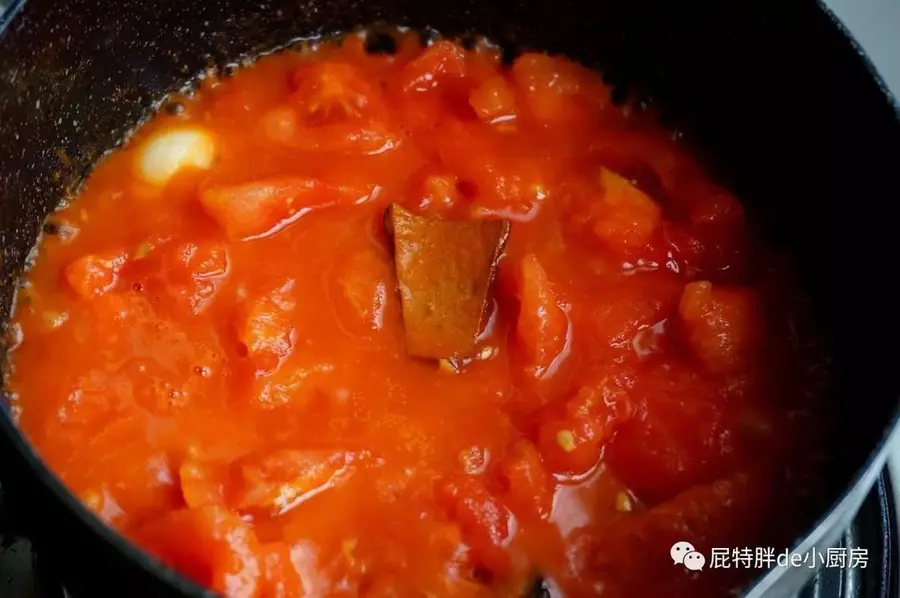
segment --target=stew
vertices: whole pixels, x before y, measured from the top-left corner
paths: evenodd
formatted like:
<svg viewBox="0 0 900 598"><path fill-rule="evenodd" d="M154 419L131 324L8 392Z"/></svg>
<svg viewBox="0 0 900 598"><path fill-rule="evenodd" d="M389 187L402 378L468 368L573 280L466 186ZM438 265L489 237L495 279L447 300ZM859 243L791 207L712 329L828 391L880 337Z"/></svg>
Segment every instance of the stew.
<svg viewBox="0 0 900 598"><path fill-rule="evenodd" d="M673 565L670 548L681 540L709 558L711 548L785 547L803 523L824 472L826 362L786 259L759 242L735 196L715 182L682 142L658 124L651 107L622 99L598 74L561 56L525 52L510 62L486 39L470 45L443 38L426 44L414 33L368 31L306 44L260 58L251 66L203 78L196 93L177 96L96 167L77 196L50 216L15 304L8 387L19 426L65 484L102 520L185 575L232 598L311 596L722 596L760 571Z"/></svg>

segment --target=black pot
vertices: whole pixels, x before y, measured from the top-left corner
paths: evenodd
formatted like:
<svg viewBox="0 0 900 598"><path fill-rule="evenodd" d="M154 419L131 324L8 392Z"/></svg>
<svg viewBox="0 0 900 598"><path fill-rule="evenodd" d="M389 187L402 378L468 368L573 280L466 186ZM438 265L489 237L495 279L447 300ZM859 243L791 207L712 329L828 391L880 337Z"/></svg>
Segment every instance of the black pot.
<svg viewBox="0 0 900 598"><path fill-rule="evenodd" d="M828 447L835 458L824 510L810 515L809 532L794 545L799 552L834 545L858 510L883 464L886 444L897 427L898 352L891 343L900 336L892 276L899 256L900 228L887 209L899 196L897 171L900 167L900 125L894 102L865 59L831 14L812 0L506 0L436 3L408 0L157 0L29 0L0 39L0 320L6 319L15 286L46 216L104 151L113 147L164 96L207 67L280 46L298 37L320 35L380 21L452 33L481 32L507 45L558 51L603 70L615 83L631 86L661 106L704 147L718 175L743 198L753 219L775 246L791 251L818 318L829 330L838 379L831 392L837 405L840 446ZM35 456L4 410L0 423L0 474L20 524L77 595L162 596L204 594L201 590L147 556L105 527L74 499ZM791 594L809 579L810 569L773 569L745 591L747 596Z"/></svg>

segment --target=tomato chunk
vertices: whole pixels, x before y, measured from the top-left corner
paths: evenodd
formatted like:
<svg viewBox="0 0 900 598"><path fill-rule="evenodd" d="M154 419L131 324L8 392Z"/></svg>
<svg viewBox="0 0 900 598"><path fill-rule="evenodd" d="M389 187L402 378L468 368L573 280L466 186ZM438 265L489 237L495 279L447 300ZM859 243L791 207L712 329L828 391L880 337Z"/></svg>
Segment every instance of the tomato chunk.
<svg viewBox="0 0 900 598"><path fill-rule="evenodd" d="M690 537L689 543L702 554L740 537L752 546L761 543L762 531L772 524L771 514L765 515L761 509L768 486L764 478L741 471L734 474L707 484L696 486L657 506L629 517L616 519L596 532L597 543L588 550L591 569L600 572L610 590L617 595L635 593L642 596L676 595L681 596L709 596L722 594L724 581L704 576L662 576L658 573L674 566L669 547ZM655 549L658 545L666 546L664 550ZM725 588L730 581L725 578Z"/></svg>
<svg viewBox="0 0 900 598"><path fill-rule="evenodd" d="M469 102L480 119L503 130L513 130L516 118L516 100L514 91L512 87L503 75L496 75L483 82L470 93Z"/></svg>
<svg viewBox="0 0 900 598"><path fill-rule="evenodd" d="M230 499L235 508L241 510L261 510L277 515L287 512L314 493L321 491L331 485L352 461L353 456L341 451L333 452L317 450L298 450L286 449L273 452L250 456L235 464L237 480Z"/></svg>
<svg viewBox="0 0 900 598"><path fill-rule="evenodd" d="M534 53L525 53L518 57L512 67L513 76L531 117L544 124L560 124L588 123L596 119L600 111L608 102L609 93L596 74L586 70L563 58Z"/></svg>
<svg viewBox="0 0 900 598"><path fill-rule="evenodd" d="M448 174L427 174L412 186L411 193L419 200L415 207L417 213L426 214L454 214L463 203L466 198L461 190L463 186L457 176Z"/></svg>
<svg viewBox="0 0 900 598"><path fill-rule="evenodd" d="M474 215L481 217L496 217L519 221L529 221L534 219L542 204L549 196L549 188L557 172L539 154L490 130L485 131L483 126L447 118L443 123L441 134L435 141L440 158L444 164L458 175L463 182L473 187L474 204L473 209Z"/></svg>
<svg viewBox="0 0 900 598"><path fill-rule="evenodd" d="M516 327L518 338L524 349L530 365L536 368L535 372L539 375L552 366L556 360L562 356L566 349L569 331L568 317L557 298L548 276L535 255L531 254L523 258L519 266L518 277L518 295L520 303L520 310Z"/></svg>
<svg viewBox="0 0 900 598"><path fill-rule="evenodd" d="M477 559L495 574L502 575L509 569L509 557L503 548L511 541L514 518L512 514L499 498L490 492L479 480L470 477L449 478L439 482L436 488L436 498L447 510L449 516L460 524L464 540L472 549Z"/></svg>
<svg viewBox="0 0 900 598"><path fill-rule="evenodd" d="M639 249L648 244L661 220L661 209L652 199L629 182L617 174L603 167L599 176L603 192L602 199L597 205L598 211L593 229L598 237L613 249L624 251Z"/></svg>
<svg viewBox="0 0 900 598"><path fill-rule="evenodd" d="M436 88L441 82L462 77L466 71L465 53L461 47L448 40L439 40L434 43L417 58L405 67L401 80L403 89L410 92L419 92L426 91Z"/></svg>
<svg viewBox="0 0 900 598"><path fill-rule="evenodd" d="M315 123L324 123L337 121L349 118L359 118L374 111L381 112L381 103L376 89L357 68L346 62L327 61L305 64L293 73L293 80L296 90L293 98L296 104L304 113L307 119Z"/></svg>
<svg viewBox="0 0 900 598"><path fill-rule="evenodd" d="M332 486L351 464L363 458L363 454L315 449L281 449L252 453L230 462L187 459L179 470L183 497L189 507L196 508L208 505L223 505L238 511L274 516L284 514L315 494Z"/></svg>
<svg viewBox="0 0 900 598"><path fill-rule="evenodd" d="M689 345L697 358L710 371L716 373L732 373L746 366L753 356L758 328L762 324L754 298L751 293L735 289L715 287L706 280L686 285L680 301L679 311Z"/></svg>
<svg viewBox="0 0 900 598"><path fill-rule="evenodd" d="M550 468L555 472L581 474L597 465L603 445L610 441L617 427L631 419L635 413L635 405L630 395L633 384L633 375L627 370L619 372L613 371L600 374L592 384L584 386L565 403L565 411L561 417L550 420L541 426L539 437L541 452Z"/></svg>
<svg viewBox="0 0 900 598"><path fill-rule="evenodd" d="M293 82L296 89L288 105L273 109L263 118L263 126L270 138L303 151L340 152L375 154L390 150L399 144L400 136L390 125L381 92L376 84L355 65L341 61L326 61L305 63L293 73Z"/></svg>
<svg viewBox="0 0 900 598"><path fill-rule="evenodd" d="M294 329L292 319L296 306L296 300L292 293L295 284L293 280L288 280L264 295L248 301L238 322L238 336L246 348L248 355L255 364L258 374L270 373L278 367L283 359L292 352Z"/></svg>
<svg viewBox="0 0 900 598"><path fill-rule="evenodd" d="M221 225L229 239L240 240L264 234L311 210L341 203L351 203L365 198L371 190L332 185L311 177L286 177L230 186L213 186L202 191L200 200L207 213Z"/></svg>
<svg viewBox="0 0 900 598"><path fill-rule="evenodd" d="M125 254L102 257L98 255L88 254L75 260L65 268L65 277L72 289L80 296L84 298L96 297L105 293L114 287L118 278L118 271L125 262Z"/></svg>
<svg viewBox="0 0 900 598"><path fill-rule="evenodd" d="M629 394L635 409L635 416L621 426L606 448L605 459L616 476L642 499L652 503L666 499L696 484L708 482L723 474L737 457L737 440L735 426L713 382L689 366L673 361L657 362L634 382Z"/></svg>
<svg viewBox="0 0 900 598"><path fill-rule="evenodd" d="M514 442L501 467L501 473L508 487L504 495L505 499L517 513L527 516L536 516L544 519L549 516L553 498L553 481L545 469L539 453L533 444L526 440L522 439Z"/></svg>
<svg viewBox="0 0 900 598"><path fill-rule="evenodd" d="M185 509L173 511L159 519L148 523L136 530L135 535L148 548L161 559L201 584L222 593L228 598L256 598L260 596L263 564L261 560L260 545L252 529L233 513L219 506L206 506L196 509Z"/></svg>
<svg viewBox="0 0 900 598"><path fill-rule="evenodd" d="M304 152L324 152L351 155L379 155L394 149L401 144L401 135L383 120L378 118L342 120L311 125L300 118L293 107L282 106L271 110L261 120L262 129L268 138L291 149Z"/></svg>
<svg viewBox="0 0 900 598"><path fill-rule="evenodd" d="M364 335L381 330L385 323L386 312L395 296L396 281L386 257L381 255L374 249L367 249L354 252L348 257L340 259L336 269L332 295L340 325L353 334Z"/></svg>
<svg viewBox="0 0 900 598"><path fill-rule="evenodd" d="M638 272L605 280L597 290L599 296L589 313L583 315L583 324L590 334L590 350L601 355L606 348L613 348L640 351L638 333L676 314L678 303L683 288L680 278L664 272Z"/></svg>
<svg viewBox="0 0 900 598"><path fill-rule="evenodd" d="M225 243L218 241L198 241L184 243L176 246L168 257L169 272L176 277L180 275L192 278L213 278L223 276L228 270L228 251Z"/></svg>

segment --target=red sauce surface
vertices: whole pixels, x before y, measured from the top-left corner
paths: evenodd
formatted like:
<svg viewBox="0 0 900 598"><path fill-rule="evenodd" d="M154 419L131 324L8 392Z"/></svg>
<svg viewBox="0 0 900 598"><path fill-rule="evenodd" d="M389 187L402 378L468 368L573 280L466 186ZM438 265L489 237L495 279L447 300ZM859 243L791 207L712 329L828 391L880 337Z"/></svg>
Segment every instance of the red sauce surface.
<svg viewBox="0 0 900 598"><path fill-rule="evenodd" d="M644 111L614 104L599 75L561 57L524 53L508 68L487 43L469 51L443 39L424 49L415 36L401 36L394 54L367 54L362 35L343 40L267 56L227 78L207 78L178 114L161 111L123 147L100 162L77 199L53 215L13 315L22 339L12 354L10 386L20 427L64 483L107 523L192 578L233 598L308 596L524 596L539 575L552 596L719 596L758 572L750 570L690 570L673 564L668 551L675 541L688 541L708 556L711 547L785 546L820 478L821 363L802 322L803 306L783 265L748 232L742 206ZM452 219L506 219L512 223L475 358L453 364L409 356L384 211L395 202L414 212ZM153 135L186 126L203 128L215 144L214 161L182 169L161 185L147 180L134 166Z"/></svg>

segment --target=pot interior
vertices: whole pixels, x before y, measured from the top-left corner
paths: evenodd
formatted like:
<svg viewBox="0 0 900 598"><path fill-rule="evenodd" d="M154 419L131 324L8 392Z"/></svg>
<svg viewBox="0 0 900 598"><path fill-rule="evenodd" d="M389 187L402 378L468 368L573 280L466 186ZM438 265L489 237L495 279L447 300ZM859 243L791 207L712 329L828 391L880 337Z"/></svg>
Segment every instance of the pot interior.
<svg viewBox="0 0 900 598"><path fill-rule="evenodd" d="M897 255L897 226L883 209L898 193L894 172L900 163L900 126L886 93L828 15L813 3L786 3L774 1L653 0L609 1L565 0L465 0L443 4L393 0L223 0L214 4L194 0L150 3L134 0L31 0L0 40L0 319L7 319L14 289L47 214L74 189L96 159L120 142L166 93L178 89L202 70L270 50L292 41L381 22L458 35L478 32L498 41L511 53L527 47L560 52L603 71L608 79L662 108L668 121L688 132L722 182L737 192L757 225L774 245L790 254L818 319L829 334L837 377L831 390L837 409L833 477L822 504L834 502L865 462L893 417L897 403L896 351L890 344L900 333L890 278Z"/></svg>

